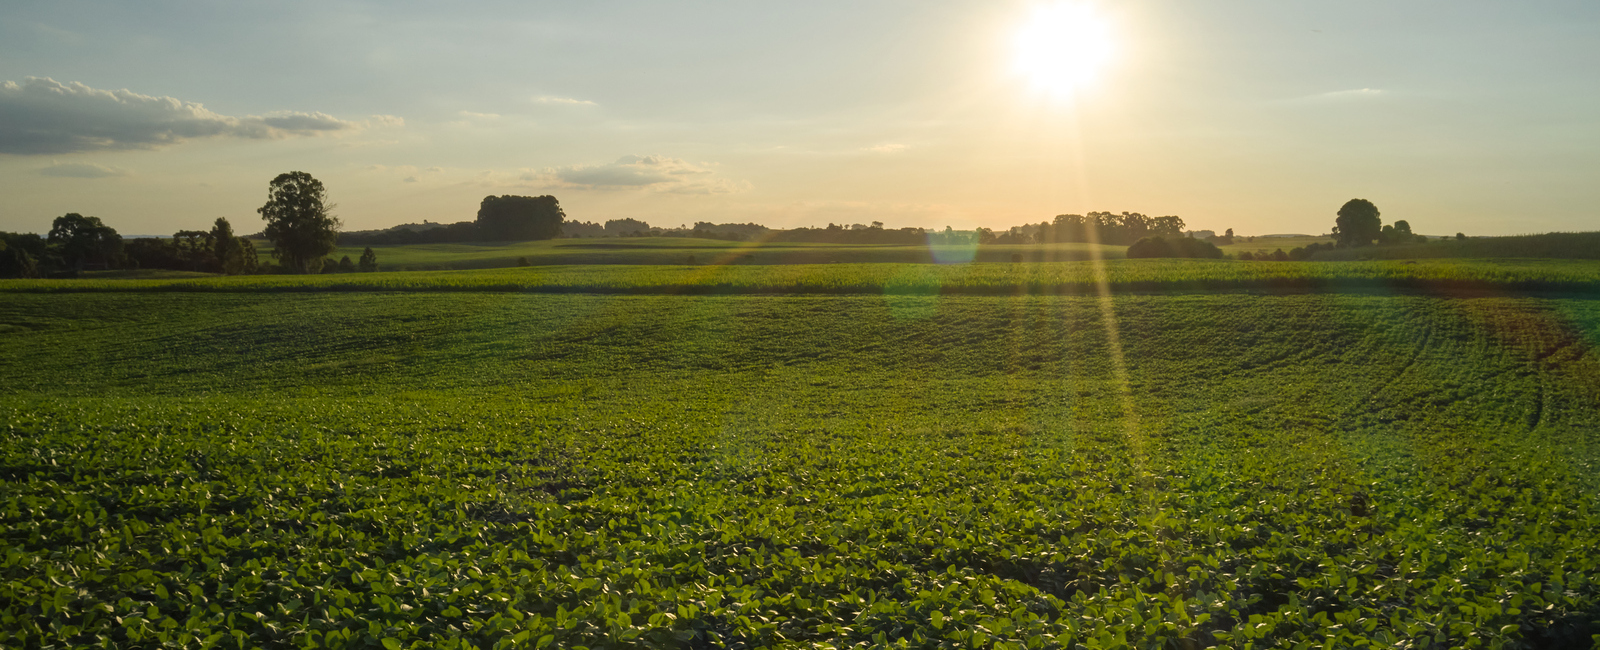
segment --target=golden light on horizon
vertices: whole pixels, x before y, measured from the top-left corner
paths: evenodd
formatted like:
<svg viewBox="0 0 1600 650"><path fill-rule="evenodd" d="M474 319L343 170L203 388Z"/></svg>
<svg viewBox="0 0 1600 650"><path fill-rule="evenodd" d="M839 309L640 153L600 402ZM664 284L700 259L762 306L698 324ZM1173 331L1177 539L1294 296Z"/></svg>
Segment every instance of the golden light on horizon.
<svg viewBox="0 0 1600 650"><path fill-rule="evenodd" d="M1016 72L1036 89L1056 99L1070 99L1085 87L1093 83L1113 57L1116 48L1110 24L1095 12L1091 5L1077 2L1059 2L1035 7L1025 23L1016 32L1013 39L1013 64Z"/></svg>

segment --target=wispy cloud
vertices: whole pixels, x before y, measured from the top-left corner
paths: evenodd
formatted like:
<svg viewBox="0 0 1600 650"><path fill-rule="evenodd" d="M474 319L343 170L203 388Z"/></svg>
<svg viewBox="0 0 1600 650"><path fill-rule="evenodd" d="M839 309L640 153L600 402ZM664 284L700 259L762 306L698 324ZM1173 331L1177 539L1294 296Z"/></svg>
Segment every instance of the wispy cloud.
<svg viewBox="0 0 1600 650"><path fill-rule="evenodd" d="M629 155L607 164L565 166L525 172L519 177L520 181L549 186L579 189L618 191L645 191L690 194L717 194L737 192L749 189L749 183L725 178L718 174L710 165L693 163L680 159L654 155L646 156L633 156Z"/></svg>
<svg viewBox="0 0 1600 650"><path fill-rule="evenodd" d="M862 151L881 154L891 154L903 152L907 149L907 145L896 143L885 143L869 147L862 148Z"/></svg>
<svg viewBox="0 0 1600 650"><path fill-rule="evenodd" d="M1318 97L1331 99L1346 98L1378 97L1387 93L1382 89L1365 88L1351 89L1326 93L1315 96Z"/></svg>
<svg viewBox="0 0 1600 650"><path fill-rule="evenodd" d="M597 104L592 101L566 97L550 96L539 96L532 99L533 103L553 105L566 105L593 106Z"/></svg>
<svg viewBox="0 0 1600 650"><path fill-rule="evenodd" d="M1356 88L1315 94L1283 100L1284 103L1299 104L1370 100L1386 96L1390 94L1387 90L1368 88Z"/></svg>
<svg viewBox="0 0 1600 650"><path fill-rule="evenodd" d="M128 171L120 168L89 163L59 163L36 170L39 174L47 176L77 178L103 178L129 175Z"/></svg>
<svg viewBox="0 0 1600 650"><path fill-rule="evenodd" d="M125 149L151 149L176 144L189 139L216 137L267 139L308 136L380 126L401 126L404 121L394 116L376 116L364 122L347 121L323 113L281 111L258 116L235 117L216 113L199 104L170 97L145 95L126 90L100 90L77 82L63 83L47 78L27 77L22 83L0 82L0 153L30 155Z"/></svg>

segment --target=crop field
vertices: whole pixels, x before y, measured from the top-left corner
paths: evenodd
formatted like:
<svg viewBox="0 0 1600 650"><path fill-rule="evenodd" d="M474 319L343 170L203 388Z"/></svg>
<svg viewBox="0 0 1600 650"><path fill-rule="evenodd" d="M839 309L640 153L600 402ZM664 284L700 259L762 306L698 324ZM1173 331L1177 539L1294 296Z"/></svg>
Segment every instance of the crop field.
<svg viewBox="0 0 1600 650"><path fill-rule="evenodd" d="M1027 264L855 264L732 266L723 265L683 266L581 265L437 272L360 273L305 276L271 275L130 279L0 280L0 292L315 292L320 291L602 293L643 294L950 294L1009 295L1095 293L1103 288L1121 291L1170 291L1363 289L1600 292L1600 265L1585 261L1549 260L1449 260L1342 262L1244 262L1228 260L1143 259Z"/></svg>
<svg viewBox="0 0 1600 650"><path fill-rule="evenodd" d="M7 647L776 647L1591 647L1600 619L1600 300L1506 295L1438 296L1373 293L1155 293L1151 295L549 295L484 291L92 291L55 296L12 287L0 300L0 521L0 645Z"/></svg>
<svg viewBox="0 0 1600 650"><path fill-rule="evenodd" d="M421 647L1416 648L1589 648L1600 636L1600 301L1582 295L1200 292L1041 295L867 294L711 295L439 291L462 278L493 290L514 271L335 277L416 282L345 293L254 290L279 278L243 278L234 290L114 290L45 294L29 283L0 284L0 647ZM1385 268L1280 264L1261 268Z"/></svg>
<svg viewBox="0 0 1600 650"><path fill-rule="evenodd" d="M372 246L383 270L487 269L517 266L522 258L532 265L624 264L628 265L739 264L771 265L776 264L894 263L1010 262L1015 254L1027 262L1079 261L1094 258L1119 259L1125 256L1126 246L1065 243L1038 245L861 245L763 242L733 242L694 238L647 237L643 238L587 238L518 242L421 244ZM330 254L336 260L345 255L357 261L366 246L345 246ZM255 241L262 260L270 260L271 242Z"/></svg>

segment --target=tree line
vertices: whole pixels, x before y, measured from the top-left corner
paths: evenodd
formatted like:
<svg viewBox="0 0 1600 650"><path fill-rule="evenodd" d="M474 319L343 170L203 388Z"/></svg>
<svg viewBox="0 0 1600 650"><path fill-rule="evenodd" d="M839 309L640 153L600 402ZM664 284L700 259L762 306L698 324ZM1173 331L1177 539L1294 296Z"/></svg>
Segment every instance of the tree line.
<svg viewBox="0 0 1600 650"><path fill-rule="evenodd" d="M235 235L227 218L218 218L210 231L180 230L170 238L138 238L128 241L97 217L71 213L55 219L48 235L0 232L0 277L32 277L73 275L86 270L133 269L161 269L231 274L255 273L265 271L252 241ZM267 202L256 211L266 223L260 236L273 244L272 255L279 263L277 271L296 273L378 271L376 254L369 245L355 263L347 255L336 261L328 257L339 246L341 221L333 214L325 186L308 173L296 171L280 174L269 183ZM559 237L565 216L554 196L487 196L480 205L476 221L442 228L454 241L522 241ZM437 236L430 232L422 241L435 241Z"/></svg>

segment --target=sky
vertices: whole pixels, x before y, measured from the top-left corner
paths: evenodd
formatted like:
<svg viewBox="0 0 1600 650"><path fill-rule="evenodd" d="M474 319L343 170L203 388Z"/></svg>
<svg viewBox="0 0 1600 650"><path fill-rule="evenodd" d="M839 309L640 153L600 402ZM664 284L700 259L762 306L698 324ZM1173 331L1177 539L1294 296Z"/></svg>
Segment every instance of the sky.
<svg viewBox="0 0 1600 650"><path fill-rule="evenodd" d="M1420 233L1488 235L1600 228L1600 3L1592 1L1158 0L1039 2L1023 0L813 0L805 3L599 0L588 2L108 2L11 0L0 4L0 231L46 232L53 218L72 211L99 217L123 234L169 234L227 217L239 232L258 232L269 181L283 171L307 171L323 182L347 231L411 222L472 220L484 195L555 195L573 221L637 218L658 226L733 222L785 227L881 222L890 227L1004 228L1092 210L1181 216L1191 228L1254 234L1327 232L1344 201L1363 197Z"/></svg>

